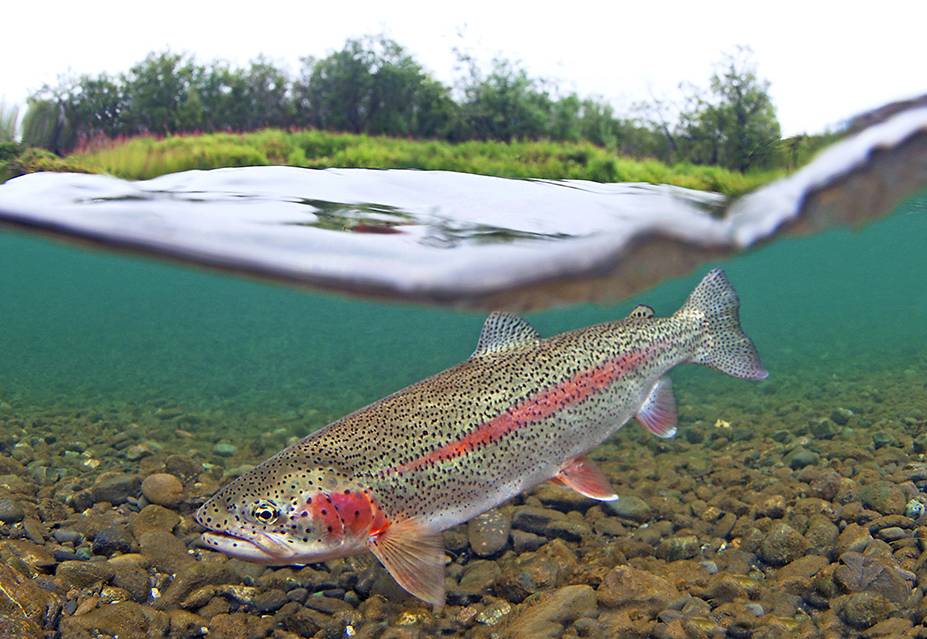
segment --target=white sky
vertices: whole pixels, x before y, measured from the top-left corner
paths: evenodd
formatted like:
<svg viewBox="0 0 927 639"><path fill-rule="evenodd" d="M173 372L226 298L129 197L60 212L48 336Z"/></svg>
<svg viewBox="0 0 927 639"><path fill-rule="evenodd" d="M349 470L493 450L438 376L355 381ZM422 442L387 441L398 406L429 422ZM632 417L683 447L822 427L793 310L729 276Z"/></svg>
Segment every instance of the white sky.
<svg viewBox="0 0 927 639"><path fill-rule="evenodd" d="M771 91L785 135L819 131L854 114L892 100L927 92L927 3L923 0L841 1L710 2L706 0L630 2L514 2L474 0L453 3L388 0L327 0L224 2L157 0L144 3L99 1L15 0L1 11L5 22L0 39L0 100L16 103L63 73L120 72L153 50L191 52L202 62L220 58L242 64L261 52L295 72L302 55L321 56L341 47L347 37L383 33L403 44L437 78L449 84L455 76L453 46L462 46L488 62L494 55L521 61L531 74L550 79L566 90L605 97L624 113L633 102L655 96L675 98L680 81L706 85L713 64L739 44L753 48L760 75L771 81Z"/></svg>

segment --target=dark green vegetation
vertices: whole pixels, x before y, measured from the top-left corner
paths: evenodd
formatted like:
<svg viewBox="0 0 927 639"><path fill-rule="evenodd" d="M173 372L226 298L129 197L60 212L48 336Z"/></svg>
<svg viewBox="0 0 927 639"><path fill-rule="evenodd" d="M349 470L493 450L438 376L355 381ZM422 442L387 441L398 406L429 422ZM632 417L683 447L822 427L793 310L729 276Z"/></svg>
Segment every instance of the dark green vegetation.
<svg viewBox="0 0 927 639"><path fill-rule="evenodd" d="M486 73L464 54L459 55L463 73L452 88L437 81L401 46L385 37L348 40L343 48L323 58L304 57L294 78L262 56L240 69L220 61L204 65L187 56L170 52L153 53L119 76L102 75L63 79L56 87L45 87L31 98L22 126L23 144L63 154L100 145L101 140L140 136L163 137L185 132L243 132L264 129L311 129L369 135L461 142L474 140L507 142L545 140L599 147L614 155L656 159L668 164L682 163L715 165L739 171L787 168L805 160L821 140L801 138L783 142L766 82L758 77L748 51L742 49L727 57L715 68L707 90L688 85L683 105L656 103L639 105L632 116L619 116L605 100L566 94L511 62L498 59ZM376 163L395 152L396 144L378 141L381 147L370 160L351 159L349 166L411 166L434 169L430 163L415 163L407 153L402 160ZM583 177L611 180L622 172L603 168L581 173ZM552 177L577 176L574 169L554 176L546 169L541 174ZM602 154L595 150L578 151L568 146L562 153ZM309 165L317 166L322 156L306 153ZM258 162L265 148L248 151ZM487 147L489 164L497 152ZM233 166L242 162L234 156L227 159ZM307 165L297 153L294 164ZM494 174L523 174L493 169ZM190 158L185 161L195 165L203 159Z"/></svg>

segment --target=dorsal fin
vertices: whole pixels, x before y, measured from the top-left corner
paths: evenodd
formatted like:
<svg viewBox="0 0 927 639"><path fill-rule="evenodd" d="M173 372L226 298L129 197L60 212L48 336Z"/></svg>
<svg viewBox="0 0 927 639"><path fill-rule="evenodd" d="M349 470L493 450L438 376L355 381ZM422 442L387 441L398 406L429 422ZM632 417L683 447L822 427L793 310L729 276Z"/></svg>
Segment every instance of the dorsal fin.
<svg viewBox="0 0 927 639"><path fill-rule="evenodd" d="M471 357L477 357L491 355L536 345L540 338L536 330L523 319L514 314L499 312L493 312L487 318L484 324L475 350Z"/></svg>
<svg viewBox="0 0 927 639"><path fill-rule="evenodd" d="M626 319L648 319L654 317L654 309L647 305L641 304L634 307L628 315Z"/></svg>

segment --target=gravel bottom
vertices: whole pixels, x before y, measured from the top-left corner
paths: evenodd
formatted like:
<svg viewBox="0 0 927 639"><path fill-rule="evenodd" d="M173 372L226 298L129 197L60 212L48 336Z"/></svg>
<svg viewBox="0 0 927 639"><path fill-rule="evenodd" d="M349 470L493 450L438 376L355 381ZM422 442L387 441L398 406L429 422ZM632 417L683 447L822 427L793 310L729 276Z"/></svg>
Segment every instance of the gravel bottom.
<svg viewBox="0 0 927 639"><path fill-rule="evenodd" d="M201 547L191 513L225 481L281 448L295 435L289 428L230 432L225 422L175 408L143 413L115 409L94 413L50 409L26 415L7 405L0 410L0 638L59 637L63 639L198 637L238 639L479 637L483 638L630 637L927 637L927 517L927 389L923 367L863 378L770 381L760 385L680 383L680 434L672 441L657 440L632 423L591 455L611 479L622 499L610 504L596 503L551 482L446 533L448 605L439 613L405 594L369 554L301 568L269 568L231 559Z"/></svg>

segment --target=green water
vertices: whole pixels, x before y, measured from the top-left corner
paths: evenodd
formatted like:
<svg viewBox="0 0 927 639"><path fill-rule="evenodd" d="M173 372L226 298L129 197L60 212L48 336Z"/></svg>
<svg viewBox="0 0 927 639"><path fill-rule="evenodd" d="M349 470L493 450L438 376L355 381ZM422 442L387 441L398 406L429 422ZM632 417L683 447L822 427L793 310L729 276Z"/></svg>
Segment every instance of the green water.
<svg viewBox="0 0 927 639"><path fill-rule="evenodd" d="M186 414L217 422L232 420L260 429L272 421L287 424L304 432L467 357L474 347L482 320L482 314L357 300L284 288L137 258L90 251L10 231L0 232L0 412L26 413L45 410L124 411L135 417ZM742 298L742 320L770 371L769 387L904 371L922 381L927 373L927 249L927 198L906 203L890 217L857 231L837 230L806 238L787 239L722 264ZM708 266L688 278L672 281L618 306L584 305L530 314L529 318L544 335L622 316L637 302L651 303L660 314L673 312ZM756 388L707 371L677 375L683 396L713 388L756 394ZM196 428L196 419L180 425Z"/></svg>

